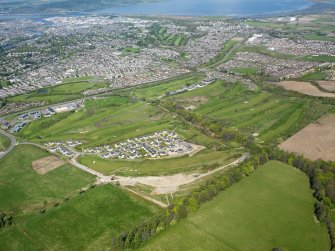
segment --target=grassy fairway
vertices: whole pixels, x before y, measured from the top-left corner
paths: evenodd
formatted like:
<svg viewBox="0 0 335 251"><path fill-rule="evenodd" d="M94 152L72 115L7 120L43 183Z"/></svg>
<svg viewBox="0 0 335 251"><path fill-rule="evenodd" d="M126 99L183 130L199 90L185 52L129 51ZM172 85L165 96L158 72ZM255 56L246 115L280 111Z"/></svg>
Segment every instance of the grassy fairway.
<svg viewBox="0 0 335 251"><path fill-rule="evenodd" d="M58 139L80 139L85 141L85 146L96 145L100 145L117 142L141 135L147 134L164 129L172 129L176 127L176 122L174 118L168 114L146 103L125 104L129 99L121 97L111 97L104 100L93 100L85 102L85 108L75 113L70 113L64 118L59 115L60 119L55 116L48 118L44 118L34 122L22 130L19 135L30 140L42 142Z"/></svg>
<svg viewBox="0 0 335 251"><path fill-rule="evenodd" d="M102 88L103 87L107 87L107 82L100 80L96 80L91 77L83 77L81 78L75 78L65 79L61 85L56 86L37 90L29 93L16 96L10 98L7 100L14 102L25 102L44 101L49 104L62 102L64 101L76 99L83 97L82 92L86 90Z"/></svg>
<svg viewBox="0 0 335 251"><path fill-rule="evenodd" d="M106 185L90 189L84 193L55 208L49 210L44 214L39 214L29 217L23 222L7 229L0 233L0 250L108 250L111 242L111 236L129 228L138 222L143 218L148 217L154 212L158 210L157 208L144 202L140 199L131 195L117 187L110 185Z"/></svg>
<svg viewBox="0 0 335 251"><path fill-rule="evenodd" d="M33 146L16 146L14 150L3 159L0 162L0 210L8 211L15 215L24 213L35 212L41 208L50 206L57 201L64 200L64 198L77 194L79 190L93 181L93 177L69 165L65 165L43 175L38 174L33 170L31 165L32 161L48 156L49 154L45 151Z"/></svg>
<svg viewBox="0 0 335 251"><path fill-rule="evenodd" d="M284 247L288 250L329 250L329 242L326 227L315 221L313 211L314 200L309 189L308 179L303 173L292 167L278 162L272 161L261 167L250 177L244 179L225 191L212 201L207 203L196 212L181 222L171 227L154 238L142 249L147 250L266 250L270 250L275 247Z"/></svg>
<svg viewBox="0 0 335 251"><path fill-rule="evenodd" d="M205 74L201 73L195 73L193 74L189 74L181 78L169 81L165 81L160 84L139 88L137 88L132 91L132 95L133 95L139 98L144 98L148 99L152 98L156 98L163 95L167 92L169 91L173 91L179 89L184 86L189 85L200 82L205 78Z"/></svg>
<svg viewBox="0 0 335 251"><path fill-rule="evenodd" d="M11 143L9 138L8 137L1 134L0 135L0 152L3 151L4 151L9 147Z"/></svg>
<svg viewBox="0 0 335 251"><path fill-rule="evenodd" d="M251 133L258 133L261 140L270 140L280 136L298 126L299 121L309 101L298 98L294 98L279 96L268 92L254 91L248 91L244 86L237 84L231 85L227 85L219 81L209 86L167 98L169 100L176 102L185 107L195 107L194 112L208 116L213 119L222 121L225 126Z"/></svg>

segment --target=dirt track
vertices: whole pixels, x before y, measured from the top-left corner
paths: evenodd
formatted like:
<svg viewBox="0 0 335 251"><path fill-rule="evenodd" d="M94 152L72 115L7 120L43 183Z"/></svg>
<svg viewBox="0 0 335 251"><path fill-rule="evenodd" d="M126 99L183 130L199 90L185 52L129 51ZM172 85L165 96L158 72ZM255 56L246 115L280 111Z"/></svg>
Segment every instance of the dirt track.
<svg viewBox="0 0 335 251"><path fill-rule="evenodd" d="M133 177L125 177L119 176L115 179L120 182L121 185L126 186L133 186L137 184L142 184L150 186L155 188L152 194L160 194L173 193L178 191L179 187L193 182L197 180L213 174L214 173L225 169L230 167L235 166L244 161L247 155L243 155L243 156L236 160L224 166L222 166L214 170L200 175L196 173L190 174L183 174L183 173L167 176L155 176Z"/></svg>

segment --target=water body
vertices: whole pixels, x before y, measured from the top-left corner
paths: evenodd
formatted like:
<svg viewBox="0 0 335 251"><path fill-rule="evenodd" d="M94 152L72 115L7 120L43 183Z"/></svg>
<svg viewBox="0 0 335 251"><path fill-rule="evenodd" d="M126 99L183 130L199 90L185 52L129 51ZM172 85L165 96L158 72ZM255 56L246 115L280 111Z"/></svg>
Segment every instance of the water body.
<svg viewBox="0 0 335 251"><path fill-rule="evenodd" d="M204 16L220 16L243 17L262 16L271 15L286 14L292 12L299 11L311 8L316 3L306 0L161 0L163 1L118 6L104 9L96 10L92 13L101 14L119 14L123 15L132 14L172 15Z"/></svg>

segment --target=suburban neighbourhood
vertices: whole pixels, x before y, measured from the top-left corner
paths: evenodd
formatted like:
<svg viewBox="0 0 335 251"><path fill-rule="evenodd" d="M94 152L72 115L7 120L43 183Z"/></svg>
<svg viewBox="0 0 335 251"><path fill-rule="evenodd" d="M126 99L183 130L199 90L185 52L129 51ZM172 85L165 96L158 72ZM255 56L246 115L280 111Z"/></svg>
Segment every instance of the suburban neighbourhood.
<svg viewBox="0 0 335 251"><path fill-rule="evenodd" d="M0 1L0 250L8 251L35 250L112 250L187 250L334 251L335 242L335 3L330 0L275 0L271 1L241 0L228 1L206 0L133 0L101 0L93 1L43 0Z"/></svg>

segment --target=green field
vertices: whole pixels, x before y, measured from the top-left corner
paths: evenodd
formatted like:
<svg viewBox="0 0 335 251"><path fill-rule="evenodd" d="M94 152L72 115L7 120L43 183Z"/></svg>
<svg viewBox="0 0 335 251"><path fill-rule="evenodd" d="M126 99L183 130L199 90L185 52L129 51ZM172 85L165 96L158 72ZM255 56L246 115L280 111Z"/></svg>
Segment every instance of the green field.
<svg viewBox="0 0 335 251"><path fill-rule="evenodd" d="M91 100L85 102L85 107L77 112L68 113L64 118L62 114L35 121L23 129L18 135L26 139L38 142L44 142L52 140L73 139L80 139L86 142L83 146L100 146L104 144L110 144L121 141L141 135L148 134L159 130L168 129L174 129L179 123L169 114L146 103L127 103L129 98L114 96L105 99Z"/></svg>
<svg viewBox="0 0 335 251"><path fill-rule="evenodd" d="M5 151L9 147L11 143L10 139L6 136L2 134L0 134L0 152L3 151Z"/></svg>
<svg viewBox="0 0 335 251"><path fill-rule="evenodd" d="M270 140L274 138L279 137L285 133L297 127L297 123L303 114L309 102L299 98L278 96L264 91L249 91L243 86L239 84L230 85L218 81L206 87L167 98L166 100L176 102L184 107L188 107L193 106L197 108L193 112L205 115L213 119L221 121L224 126L237 130L240 130L251 133L257 133L262 140Z"/></svg>
<svg viewBox="0 0 335 251"><path fill-rule="evenodd" d="M241 42L231 39L225 43L223 47L217 56L216 56L207 63L204 64L200 67L213 67L232 59L234 56L236 52L236 48L238 48L241 44Z"/></svg>
<svg viewBox="0 0 335 251"><path fill-rule="evenodd" d="M74 78L64 79L62 84L54 87L50 87L37 90L29 93L16 96L7 99L11 102L29 102L44 101L49 104L55 103L59 103L65 101L82 98L83 96L82 92L88 90L92 89L96 89L104 87L108 87L106 81L102 80L95 79L91 77L82 77L78 78Z"/></svg>
<svg viewBox="0 0 335 251"><path fill-rule="evenodd" d="M231 68L230 71L243 75L252 75L257 73L257 68L252 67L249 67L245 68Z"/></svg>
<svg viewBox="0 0 335 251"><path fill-rule="evenodd" d="M189 85L200 82L205 78L205 74L201 73L196 73L188 75L187 75L179 79L169 81L159 84L151 86L139 88L137 88L132 91L132 95L133 95L138 98L147 98L145 99L157 98L163 95L167 92L179 89L184 86Z"/></svg>
<svg viewBox="0 0 335 251"><path fill-rule="evenodd" d="M288 250L329 250L329 242L326 227L315 220L314 211L314 200L311 194L307 176L293 167L275 161L271 161L261 167L249 177L243 179L217 196L213 201L207 203L196 212L191 214L185 219L150 240L142 249L147 250L259 250L268 251L275 247L282 247Z"/></svg>
<svg viewBox="0 0 335 251"><path fill-rule="evenodd" d="M149 159L129 161L121 160L109 160L91 156L80 157L79 162L99 172L109 175L138 176L163 175L176 174L176 173L197 171L201 172L201 169L204 164L210 164L217 163L220 165L224 165L229 163L236 159L236 151L219 151L203 150L203 151L191 157L186 156L175 158L151 160Z"/></svg>
<svg viewBox="0 0 335 251"><path fill-rule="evenodd" d="M34 212L38 212L41 208L50 207L55 203L77 194L83 187L87 186L93 182L93 176L83 172L67 164L43 175L36 173L32 168L32 161L40 159L50 155L45 151L34 146L22 145L16 147L12 152L0 160L0 209L10 213L16 215Z"/></svg>
<svg viewBox="0 0 335 251"><path fill-rule="evenodd" d="M81 163L98 171L107 174L111 174L135 176L172 174L200 170L204 164L216 163L220 165L228 164L239 151L231 151L230 143L223 146L224 145L218 139L214 139L201 133L200 131L185 123L176 116L159 107L143 102L131 102L131 98L124 96L111 96L103 98L86 100L84 108L76 112L60 114L34 121L17 134L19 141L30 141L41 143L57 140L79 139L84 142L78 149L98 146L102 146L106 144L112 145L118 142L163 130L173 130L186 140L196 144L206 146L206 150L199 153L192 157L185 156L177 158L154 160L147 159L130 161L124 160L110 160L102 159L98 156L86 155L80 158ZM181 85L194 83L199 81L202 74L195 75L170 82L166 85L155 85L150 87L137 89L131 91L131 95L141 97L145 96L152 97L166 92L166 90L174 90ZM220 147L221 151L215 151L213 145Z"/></svg>
<svg viewBox="0 0 335 251"><path fill-rule="evenodd" d="M327 55L319 55L317 56L305 56L300 58L300 60L308 61L323 62L335 62L335 56Z"/></svg>
<svg viewBox="0 0 335 251"><path fill-rule="evenodd" d="M179 34L168 33L166 28L156 24L155 24L150 27L150 32L147 36L142 43L147 44L147 43L156 44L156 45L161 44L171 46L182 46L187 44L189 37L181 33Z"/></svg>
<svg viewBox="0 0 335 251"><path fill-rule="evenodd" d="M108 250L111 244L111 236L129 228L141 220L148 217L159 210L155 207L113 185L105 185L96 187L61 204L58 207L48 210L43 214L36 214L28 217L3 231L0 232L0 250Z"/></svg>

